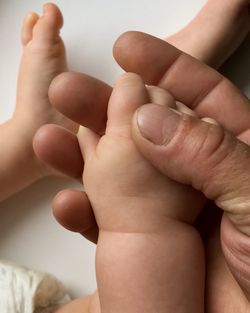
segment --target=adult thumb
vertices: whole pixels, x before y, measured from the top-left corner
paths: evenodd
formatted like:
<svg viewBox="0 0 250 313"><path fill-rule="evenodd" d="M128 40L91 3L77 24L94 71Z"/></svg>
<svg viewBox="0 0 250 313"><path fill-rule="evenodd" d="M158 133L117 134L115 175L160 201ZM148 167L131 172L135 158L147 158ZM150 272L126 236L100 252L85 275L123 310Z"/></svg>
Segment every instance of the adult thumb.
<svg viewBox="0 0 250 313"><path fill-rule="evenodd" d="M164 174L173 179L181 183L191 185L196 189L200 191L209 199L214 200L219 207L224 210L227 216L237 229L249 237L250 234L250 148L231 134L215 123L206 122L196 117L186 114L180 113L166 107L153 104L146 104L137 110L134 116L132 133L134 140L142 154L158 169Z"/></svg>

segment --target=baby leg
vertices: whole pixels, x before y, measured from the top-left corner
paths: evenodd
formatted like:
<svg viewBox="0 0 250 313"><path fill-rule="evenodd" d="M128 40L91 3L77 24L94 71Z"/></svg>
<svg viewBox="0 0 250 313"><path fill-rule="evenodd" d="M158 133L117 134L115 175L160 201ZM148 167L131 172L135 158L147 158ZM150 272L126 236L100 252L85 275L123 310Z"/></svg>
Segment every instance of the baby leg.
<svg viewBox="0 0 250 313"><path fill-rule="evenodd" d="M17 91L16 107L12 118L4 124L0 126L1 133L0 144L2 148L1 161L0 190L1 188L0 201L6 198L12 194L24 188L38 179L48 175L57 173L38 159L33 150L33 137L37 130L43 125L49 123L58 124L65 127L72 132L76 132L78 128L77 124L68 119L58 112L52 107L48 98L48 92L49 86L54 77L60 73L67 70L66 60L64 46L59 34L60 29L63 23L62 16L58 8L52 4L47 4L41 17L34 13L30 13L25 19L22 30L22 35L23 53L19 73Z"/></svg>

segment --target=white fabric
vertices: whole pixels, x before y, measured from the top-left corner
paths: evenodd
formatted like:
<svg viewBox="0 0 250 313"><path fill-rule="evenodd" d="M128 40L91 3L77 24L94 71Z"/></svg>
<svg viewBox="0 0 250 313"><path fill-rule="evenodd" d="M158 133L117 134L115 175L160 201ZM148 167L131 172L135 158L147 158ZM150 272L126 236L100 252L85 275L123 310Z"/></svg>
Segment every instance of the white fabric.
<svg viewBox="0 0 250 313"><path fill-rule="evenodd" d="M67 294L63 285L59 281L49 274L38 272L22 267L20 267L8 262L0 261L0 313L52 313L61 304L68 302L70 298Z"/></svg>

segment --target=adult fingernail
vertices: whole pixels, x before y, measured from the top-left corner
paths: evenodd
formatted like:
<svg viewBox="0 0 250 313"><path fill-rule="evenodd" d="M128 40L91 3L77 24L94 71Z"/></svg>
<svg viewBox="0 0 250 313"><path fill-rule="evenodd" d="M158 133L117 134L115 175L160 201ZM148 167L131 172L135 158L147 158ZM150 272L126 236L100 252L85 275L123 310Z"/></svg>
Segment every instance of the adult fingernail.
<svg viewBox="0 0 250 313"><path fill-rule="evenodd" d="M179 113L171 109L158 105L153 104L149 104L141 107L137 112L137 124L142 136L146 139L157 145L166 145L173 137L176 131L181 118Z"/></svg>

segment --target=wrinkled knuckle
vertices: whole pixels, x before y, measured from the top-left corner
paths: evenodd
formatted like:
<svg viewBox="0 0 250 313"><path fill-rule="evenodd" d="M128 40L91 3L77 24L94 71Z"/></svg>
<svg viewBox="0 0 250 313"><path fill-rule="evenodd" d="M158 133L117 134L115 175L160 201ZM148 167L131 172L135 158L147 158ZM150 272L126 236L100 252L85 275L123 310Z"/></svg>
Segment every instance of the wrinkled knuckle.
<svg viewBox="0 0 250 313"><path fill-rule="evenodd" d="M190 155L189 151L193 151L192 150L190 146L191 141L190 139L191 135L196 123L195 119L191 116L189 115L183 114L175 128L175 133L173 137L169 140L168 137L164 140L164 144L167 148L168 154L170 157L174 157L176 158L179 156L183 156L183 154L191 156ZM168 131L167 130L163 132L165 132L167 135Z"/></svg>
<svg viewBox="0 0 250 313"><path fill-rule="evenodd" d="M183 116L180 120L175 135L171 141L172 150L178 150L178 152L188 154L189 162L196 162L203 163L211 160L215 163L219 162L220 160L224 158L227 151L228 143L227 133L224 130L220 125L205 123L207 122L202 122L198 119L192 116L187 114L183 114Z"/></svg>
<svg viewBox="0 0 250 313"><path fill-rule="evenodd" d="M225 176L228 173L227 168L231 162L230 160L232 153L235 148L236 144L236 140L232 140L233 138L229 133L225 132L221 126L217 125L210 125L205 139L199 153L199 162L202 175L203 176L202 181L200 188L207 197L211 199L216 200L219 195L219 189L217 187L221 182L225 180Z"/></svg>
<svg viewBox="0 0 250 313"><path fill-rule="evenodd" d="M187 177L193 177L192 181L190 182L194 188L203 191L210 198L212 191L210 190L211 180L217 179L216 178L218 167L222 165L228 154L228 149L231 137L230 135L225 132L223 128L219 125L202 122L197 118L184 114L182 119L180 121L173 138L168 144L168 156L181 166L183 162L187 164ZM192 171L193 171L194 169L196 173L195 178Z"/></svg>
<svg viewBox="0 0 250 313"><path fill-rule="evenodd" d="M195 154L195 158L199 158L204 162L211 162L214 166L221 161L225 156L227 144L226 140L227 135L224 130L220 125L213 124L209 124L203 121L202 126L202 130L200 133L199 140L197 140L197 145L195 151L194 149Z"/></svg>

